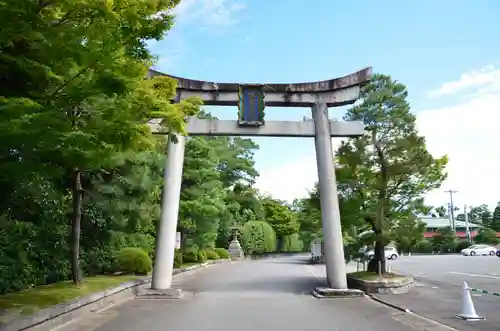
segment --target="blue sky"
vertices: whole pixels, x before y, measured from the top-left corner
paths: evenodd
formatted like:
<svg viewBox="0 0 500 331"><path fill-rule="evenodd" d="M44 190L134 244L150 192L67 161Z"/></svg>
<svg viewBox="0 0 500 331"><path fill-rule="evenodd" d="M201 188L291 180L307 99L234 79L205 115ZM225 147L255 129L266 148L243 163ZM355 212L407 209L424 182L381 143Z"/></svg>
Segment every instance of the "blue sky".
<svg viewBox="0 0 500 331"><path fill-rule="evenodd" d="M500 145L492 143L492 139L500 143L500 136L492 126L480 121L480 116L500 120L494 109L500 110L500 45L498 41L500 2L493 0L466 1L462 0L378 1L360 0L342 1L314 0L307 6L303 0L278 0L183 0L176 10L177 24L165 39L157 43L151 43L151 49L159 58L156 68L163 72L195 79L215 81L276 83L323 80L351 73L369 65L377 72L387 73L408 86L412 109L417 115L419 128L429 141L429 150L438 154L447 153L450 157L450 178L442 189L457 189L457 203L475 205L483 202L493 206L500 200L500 193L495 196L493 186L500 187L500 181L492 170L500 167ZM256 140L261 147L256 156L258 170L262 173L258 187L285 199L304 194L317 178L314 160L314 145L311 139L261 138ZM298 120L310 115L310 109L280 108L266 108L266 120ZM231 107L206 107L210 112L222 119L237 119L236 109ZM471 166L472 159L478 151L488 152L487 166ZM437 205L447 203L447 196L441 190L428 196L429 202ZM330 109L330 116L340 118L344 109Z"/></svg>

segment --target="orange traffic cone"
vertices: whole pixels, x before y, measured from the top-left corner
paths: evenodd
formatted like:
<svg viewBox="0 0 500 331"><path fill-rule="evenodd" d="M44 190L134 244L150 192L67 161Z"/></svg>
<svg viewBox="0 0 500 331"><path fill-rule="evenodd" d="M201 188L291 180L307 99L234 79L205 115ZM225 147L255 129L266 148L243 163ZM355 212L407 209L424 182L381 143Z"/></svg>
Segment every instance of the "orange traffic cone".
<svg viewBox="0 0 500 331"><path fill-rule="evenodd" d="M477 315L471 296L468 286L466 282L464 282L463 293L463 300L461 313L456 315L457 317L463 319L463 320L472 321L483 320L486 318Z"/></svg>

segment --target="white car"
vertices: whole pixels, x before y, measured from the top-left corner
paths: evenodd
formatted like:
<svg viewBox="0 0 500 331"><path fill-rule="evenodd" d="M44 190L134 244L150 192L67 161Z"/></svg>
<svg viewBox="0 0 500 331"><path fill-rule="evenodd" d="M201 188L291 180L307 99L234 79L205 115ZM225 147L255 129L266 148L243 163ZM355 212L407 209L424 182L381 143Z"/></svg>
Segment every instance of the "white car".
<svg viewBox="0 0 500 331"><path fill-rule="evenodd" d="M392 247L386 247L384 248L385 254L385 258L389 260L396 260L399 256L398 252L397 252L396 248ZM374 250L373 250L366 251L366 255L369 259L373 259L374 257Z"/></svg>
<svg viewBox="0 0 500 331"><path fill-rule="evenodd" d="M489 255L494 256L496 253L497 249L494 247L487 245L481 244L477 244L479 245L473 245L465 249L461 250L461 254L467 256L485 255Z"/></svg>

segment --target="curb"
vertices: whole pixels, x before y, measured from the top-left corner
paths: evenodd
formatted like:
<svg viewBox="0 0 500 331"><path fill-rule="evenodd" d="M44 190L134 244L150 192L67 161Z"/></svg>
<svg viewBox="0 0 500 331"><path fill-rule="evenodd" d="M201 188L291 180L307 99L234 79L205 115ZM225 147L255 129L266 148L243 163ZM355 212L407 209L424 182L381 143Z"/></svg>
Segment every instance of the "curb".
<svg viewBox="0 0 500 331"><path fill-rule="evenodd" d="M368 297L377 302L385 305L397 310L407 313L412 313L411 310L405 307L394 304L380 298L373 294L367 294Z"/></svg>
<svg viewBox="0 0 500 331"><path fill-rule="evenodd" d="M309 253L305 252L300 252L296 253L279 253L273 254L257 255L253 256L251 255L243 258L243 260L248 260L252 261L270 259L275 259L287 257L307 257Z"/></svg>
<svg viewBox="0 0 500 331"><path fill-rule="evenodd" d="M372 294L366 295L373 300L379 303L387 306L402 312L419 320L424 321L432 325L430 329L435 330L459 331L459 330L449 325L447 325L432 319L416 313L407 308L391 303L376 296Z"/></svg>
<svg viewBox="0 0 500 331"><path fill-rule="evenodd" d="M355 289L351 289L339 290L328 288L323 288L317 287L310 293L315 297L319 299L324 299L329 298L327 299L342 298L363 298L367 296L363 291Z"/></svg>
<svg viewBox="0 0 500 331"><path fill-rule="evenodd" d="M138 295L140 290L151 283L153 277L149 276L125 282L117 286L106 289L100 292L94 293L52 306L40 310L30 315L15 319L5 324L0 324L0 331L21 331L35 329L38 331L48 331L68 323L84 314L100 311L109 307L134 298ZM184 268L173 270L173 276L197 269L201 269L213 265L232 261L228 259L221 260L209 261L202 264L194 265Z"/></svg>

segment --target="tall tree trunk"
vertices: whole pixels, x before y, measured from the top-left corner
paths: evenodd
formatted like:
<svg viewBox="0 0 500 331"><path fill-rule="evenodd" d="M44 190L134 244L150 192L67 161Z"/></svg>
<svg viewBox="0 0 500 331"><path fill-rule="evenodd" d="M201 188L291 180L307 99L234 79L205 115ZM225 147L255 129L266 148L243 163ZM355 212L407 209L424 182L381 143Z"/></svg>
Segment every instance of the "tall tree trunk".
<svg viewBox="0 0 500 331"><path fill-rule="evenodd" d="M378 156L380 167L380 181L378 201L378 210L375 227L375 239L376 239L374 251L374 258L368 263L368 271L374 272L378 272L379 268L383 274L386 269L385 249L384 226L384 222L387 204L388 168L384 153L376 136L376 129L372 129L372 143Z"/></svg>
<svg viewBox="0 0 500 331"><path fill-rule="evenodd" d="M80 258L79 254L80 248L81 221L82 215L83 196L81 180L81 173L79 169L74 169L72 176L72 208L71 231L71 257L72 279L73 283L77 285L81 284L82 280L82 275L80 267Z"/></svg>

